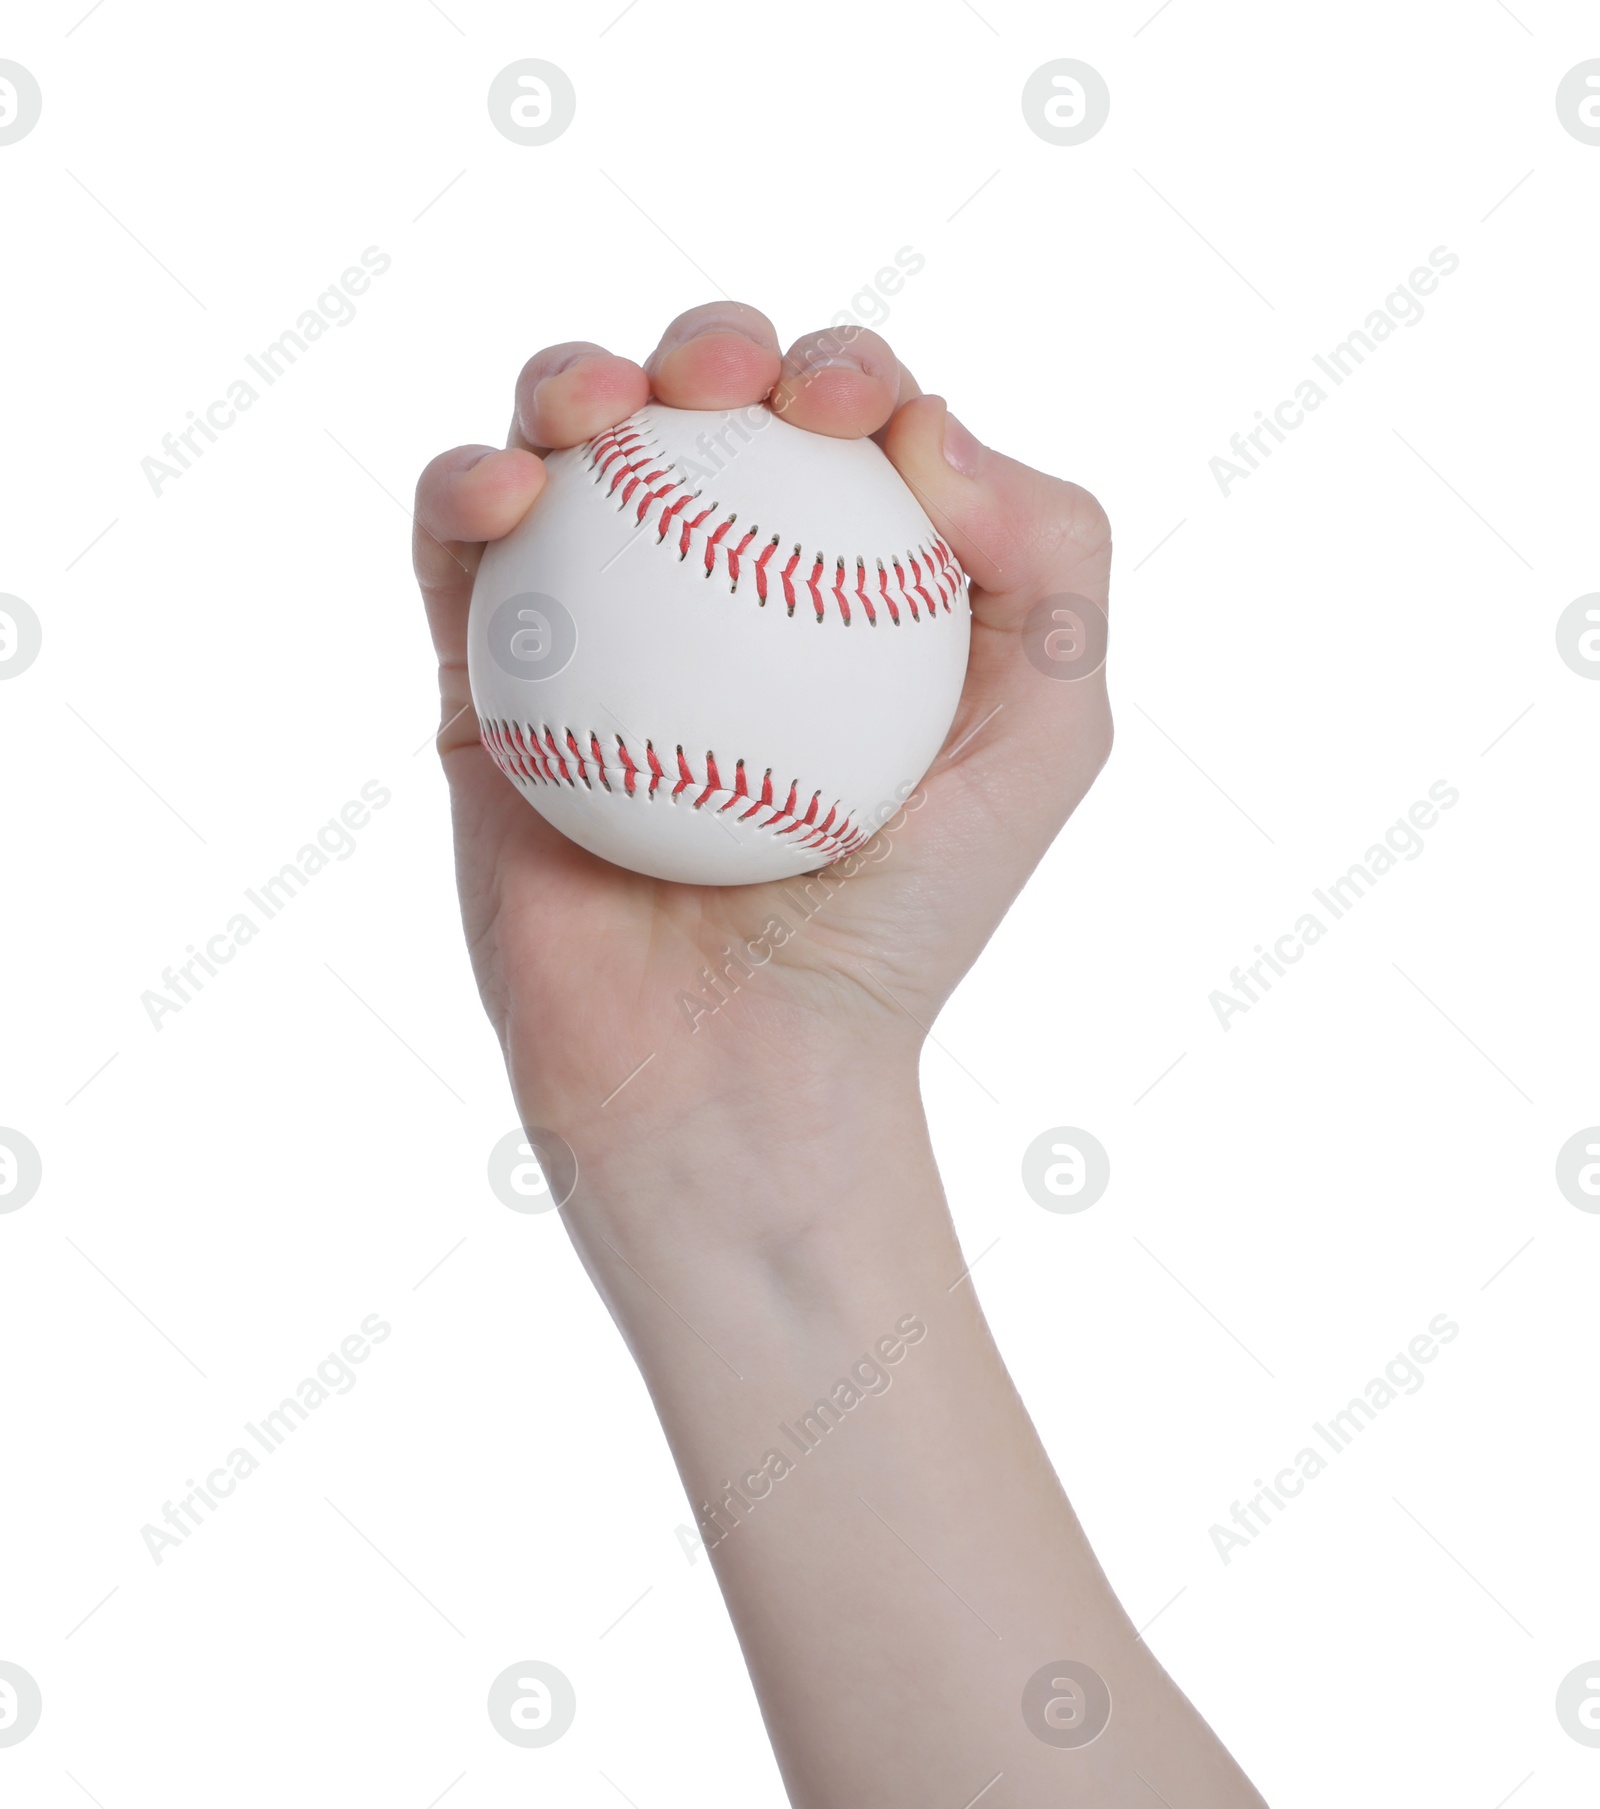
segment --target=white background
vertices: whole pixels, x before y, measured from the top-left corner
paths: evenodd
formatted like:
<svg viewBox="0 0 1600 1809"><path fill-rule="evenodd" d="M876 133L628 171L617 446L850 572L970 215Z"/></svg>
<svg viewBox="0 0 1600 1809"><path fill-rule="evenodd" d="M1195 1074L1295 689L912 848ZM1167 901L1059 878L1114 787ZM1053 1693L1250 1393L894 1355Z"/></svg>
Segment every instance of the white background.
<svg viewBox="0 0 1600 1809"><path fill-rule="evenodd" d="M6 347L0 582L43 620L42 657L0 692L6 868L0 1116L42 1151L42 1189L0 1225L4 1480L0 1652L43 1688L38 1731L0 1754L0 1797L31 1809L180 1803L781 1804L782 1792L708 1565L678 1542L689 1516L641 1385L552 1216L514 1215L489 1192L484 1162L515 1116L458 933L428 646L409 578L407 499L435 450L503 436L516 369L541 344L584 336L642 358L669 317L721 290L769 311L786 340L847 310L902 245L926 256L881 329L984 441L1095 488L1115 523L1112 763L939 1025L924 1080L955 1212L1001 1346L1123 1600L1274 1805L1593 1803L1600 1761L1556 1722L1557 1683L1600 1652L1593 1443L1599 1222L1557 1192L1555 1151L1600 1114L1595 1052L1596 684L1556 657L1555 617L1594 589L1599 155L1560 127L1556 83L1600 48L1600 20L1577 0L1302 6L1113 0L1063 10L999 0L826 8L461 1L256 7L14 4L0 46L42 85L42 122L0 155ZM394 1332L336 1397L159 1568L139 1533L371 1312ZM1461 801L1260 1005L1221 1029L1207 996L1441 779ZM1208 1533L1441 1311L1461 1335L1281 1519L1224 1566ZM393 794L339 861L158 1032L140 996L374 778ZM1224 497L1207 466L1442 244L1461 267L1259 472ZM373 244L393 269L185 475L154 495L140 467ZM573 1731L539 1752L505 1744L483 1711L490 1679L525 1657L559 1665L579 1694ZM1112 1185L1082 1216L1043 1213L1021 1188L1022 1149L1060 1124L1090 1128L1111 1151ZM484 97L501 67L537 55L576 84L576 124L548 147L519 148L492 129ZM1039 64L1070 55L1110 83L1111 120L1088 144L1058 149L1028 130L1019 95Z"/></svg>

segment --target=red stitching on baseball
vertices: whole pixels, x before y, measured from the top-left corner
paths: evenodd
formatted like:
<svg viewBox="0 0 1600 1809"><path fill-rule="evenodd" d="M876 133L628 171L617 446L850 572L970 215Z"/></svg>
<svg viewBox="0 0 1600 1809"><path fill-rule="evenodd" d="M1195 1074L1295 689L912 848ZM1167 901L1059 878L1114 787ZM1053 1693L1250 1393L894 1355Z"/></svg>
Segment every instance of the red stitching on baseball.
<svg viewBox="0 0 1600 1809"><path fill-rule="evenodd" d="M811 594L818 622L824 619L825 613L820 590L817 582L824 568L823 554L817 552L812 572L806 583ZM840 598L845 624L849 625L848 605Z"/></svg>
<svg viewBox="0 0 1600 1809"><path fill-rule="evenodd" d="M779 537L774 533L769 543L757 560L755 566L758 601L761 606L765 605L767 598L766 575L766 565L779 545Z"/></svg>
<svg viewBox="0 0 1600 1809"><path fill-rule="evenodd" d="M725 804L720 807L723 812L729 809L738 801L748 796L744 758L740 757L736 763L736 782L734 791Z"/></svg>
<svg viewBox="0 0 1600 1809"><path fill-rule="evenodd" d="M845 565L842 556L837 562L833 587L833 593L839 605L844 621L848 625L851 620L849 606L844 594L844 583ZM821 555L818 554L818 570L821 566Z"/></svg>
<svg viewBox="0 0 1600 1809"><path fill-rule="evenodd" d="M716 555L721 542L736 518L731 513L708 539L706 543L704 564L707 578L711 575L715 565Z"/></svg>
<svg viewBox="0 0 1600 1809"><path fill-rule="evenodd" d="M748 530L739 542L729 551L728 560L734 588L737 587L739 572L739 560L745 549L758 531L755 527Z"/></svg>
<svg viewBox="0 0 1600 1809"><path fill-rule="evenodd" d="M691 520L685 520L680 541L680 561L686 559L689 551L692 531L699 526L715 511L716 506L715 502Z"/></svg>
<svg viewBox="0 0 1600 1809"><path fill-rule="evenodd" d="M658 545L664 540L671 527L673 517L693 499L693 493L686 492L669 507L663 511L658 539Z"/></svg>
<svg viewBox="0 0 1600 1809"><path fill-rule="evenodd" d="M671 475L674 469L638 428L625 424L596 436L582 449L595 480L625 509L639 490L643 491L634 516L641 525L652 507L662 502L657 541L663 543L681 513L702 495ZM937 534L929 544L889 555L887 564L877 556L879 598L893 627L902 626L902 603L915 623L952 610L952 604L965 590L967 579L947 544ZM684 513L678 525L679 561L688 559L695 533L705 530L701 558L706 577L723 570L735 595L745 571L744 554L761 530L754 525L734 542L725 540L737 517L730 512L713 528L703 528L720 510L715 499L692 517ZM853 616L846 583L847 555L833 555L834 581L829 587L841 621L849 626ZM809 576L801 573L819 623L827 618L822 575L831 562L819 550ZM768 601L768 563L781 542L775 533L750 565L759 606ZM878 626L879 612L867 589L865 556L856 553L854 599L872 627ZM804 556L799 545L779 572L787 614L793 616L797 599L794 578Z"/></svg>
<svg viewBox="0 0 1600 1809"><path fill-rule="evenodd" d="M897 605L889 595L887 573L882 560L878 559L877 564L880 594L881 599L897 625L899 620Z"/></svg>
<svg viewBox="0 0 1600 1809"><path fill-rule="evenodd" d="M767 768L764 775L761 796L755 805L748 811L742 814L740 820L745 821L757 815L761 808L771 806L773 794L772 788L771 769Z"/></svg>
<svg viewBox="0 0 1600 1809"><path fill-rule="evenodd" d="M570 727L558 732L547 723L538 728L513 721L479 719L482 745L503 773L521 787L531 784L594 788L594 778L612 796L638 796L640 776L647 770L650 776L644 795L651 799L668 775L651 741L646 740L643 765L631 754L622 735L615 736L616 759L613 765L594 730L588 731L586 754L579 736ZM737 818L826 854L831 860L864 843L868 834L843 815L837 800L818 821L821 791L813 791L803 815L798 813L798 781L791 781L784 804L776 804L771 768L764 770L759 796L752 801L745 759L737 759L732 788L722 782L716 755L706 752L703 777L695 775L681 745L675 749L678 776L666 795L674 801L691 791L690 808L699 809L717 800L718 814L749 802ZM568 755L579 776L569 770Z"/></svg>
<svg viewBox="0 0 1600 1809"><path fill-rule="evenodd" d="M617 738L619 753L625 769L624 787L625 793L629 796L633 796L637 777L637 767L629 755L625 745L620 736Z"/></svg>

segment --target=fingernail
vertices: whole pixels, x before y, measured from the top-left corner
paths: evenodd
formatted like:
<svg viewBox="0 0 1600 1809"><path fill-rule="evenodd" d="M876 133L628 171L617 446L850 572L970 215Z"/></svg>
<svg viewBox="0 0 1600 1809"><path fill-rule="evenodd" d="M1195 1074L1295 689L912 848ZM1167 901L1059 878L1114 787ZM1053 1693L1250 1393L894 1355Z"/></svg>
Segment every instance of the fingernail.
<svg viewBox="0 0 1600 1809"><path fill-rule="evenodd" d="M796 361L796 368L807 376L822 369L841 368L862 372L866 368L857 360L848 356L836 355L815 357L804 357Z"/></svg>
<svg viewBox="0 0 1600 1809"><path fill-rule="evenodd" d="M830 344L812 344L796 354L786 357L784 363L784 380L791 384L807 385L821 372L832 369L848 370L857 374L870 374L864 361L846 350L836 341Z"/></svg>
<svg viewBox="0 0 1600 1809"><path fill-rule="evenodd" d="M968 477L976 477L984 449L982 445L958 419L947 410L943 430L943 451L947 462L957 471Z"/></svg>
<svg viewBox="0 0 1600 1809"><path fill-rule="evenodd" d="M765 350L769 348L769 342L762 338L758 329L736 320L719 318L699 323L681 330L669 329L657 351L657 356L663 356L701 337L728 335L742 337Z"/></svg>
<svg viewBox="0 0 1600 1809"><path fill-rule="evenodd" d="M529 401L529 414L536 416L541 396L552 385L568 377L587 361L605 361L610 354L592 350L578 350L569 355L553 368L545 371L533 389ZM524 432L529 432L529 423L522 422Z"/></svg>

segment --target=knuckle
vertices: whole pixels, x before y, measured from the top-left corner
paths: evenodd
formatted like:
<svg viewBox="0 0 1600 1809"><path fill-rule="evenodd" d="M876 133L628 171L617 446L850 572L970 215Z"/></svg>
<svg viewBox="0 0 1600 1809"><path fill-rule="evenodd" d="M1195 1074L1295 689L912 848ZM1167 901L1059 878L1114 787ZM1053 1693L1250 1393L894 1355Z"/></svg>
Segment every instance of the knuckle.
<svg viewBox="0 0 1600 1809"><path fill-rule="evenodd" d="M1082 486L1069 482L1063 482L1062 532L1064 538L1085 555L1109 552L1112 541L1112 526L1106 510L1094 494Z"/></svg>
<svg viewBox="0 0 1600 1809"><path fill-rule="evenodd" d="M1088 490L1067 481L1050 478L1048 491L1031 499L1031 506L1014 519L1017 550L1023 554L1021 563L1030 576L1029 587L1058 584L1063 573L1071 573L1080 590L1093 572L1103 576L1109 559L1113 532L1106 510Z"/></svg>

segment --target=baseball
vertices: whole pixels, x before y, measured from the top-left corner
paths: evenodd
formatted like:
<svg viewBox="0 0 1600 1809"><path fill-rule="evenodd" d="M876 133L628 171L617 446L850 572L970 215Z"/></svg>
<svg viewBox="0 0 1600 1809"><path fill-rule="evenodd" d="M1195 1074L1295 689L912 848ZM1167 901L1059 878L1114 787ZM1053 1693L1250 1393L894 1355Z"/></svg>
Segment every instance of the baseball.
<svg viewBox="0 0 1600 1809"><path fill-rule="evenodd" d="M710 413L651 405L584 445L549 457L547 486L514 532L487 548L475 581L469 624L469 679L484 748L544 819L592 854L649 876L686 883L734 885L798 875L850 854L903 807L946 738L963 685L970 632L967 580L951 551L887 458L872 441L831 439L790 426L762 405Z"/></svg>

